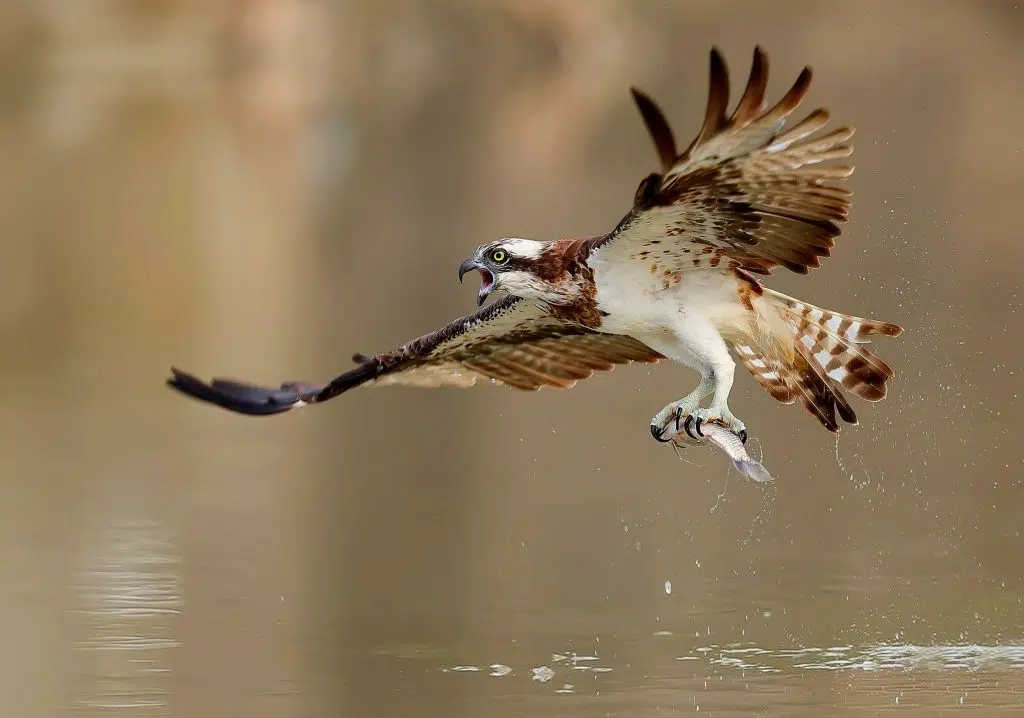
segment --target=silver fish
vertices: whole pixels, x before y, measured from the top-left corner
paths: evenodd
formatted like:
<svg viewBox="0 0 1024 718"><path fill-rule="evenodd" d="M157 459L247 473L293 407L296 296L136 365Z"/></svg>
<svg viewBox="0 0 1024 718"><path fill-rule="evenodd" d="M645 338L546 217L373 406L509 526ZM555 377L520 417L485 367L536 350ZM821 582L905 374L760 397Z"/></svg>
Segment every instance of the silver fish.
<svg viewBox="0 0 1024 718"><path fill-rule="evenodd" d="M747 452L743 440L732 431L716 421L704 422L691 416L685 418L677 417L675 424L676 432L670 435L671 429L667 429L665 433L657 437L659 441L670 442L679 447L694 447L709 443L715 445L731 459L734 467L739 473L748 479L758 483L773 483L774 479L761 463L751 458Z"/></svg>

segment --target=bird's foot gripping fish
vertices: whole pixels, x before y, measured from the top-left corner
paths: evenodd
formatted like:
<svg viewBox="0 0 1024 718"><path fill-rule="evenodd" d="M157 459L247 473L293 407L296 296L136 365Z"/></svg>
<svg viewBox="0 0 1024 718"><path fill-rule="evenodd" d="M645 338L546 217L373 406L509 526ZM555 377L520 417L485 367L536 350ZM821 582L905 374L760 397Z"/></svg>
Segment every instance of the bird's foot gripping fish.
<svg viewBox="0 0 1024 718"><path fill-rule="evenodd" d="M760 462L751 458L746 450L745 444L747 437L745 431L735 433L717 420L707 421L688 415L684 416L680 410L673 421L662 432L654 433L654 437L661 442L670 442L679 447L692 447L713 444L723 451L732 461L734 467L744 477L758 483L767 483L775 481L771 475Z"/></svg>

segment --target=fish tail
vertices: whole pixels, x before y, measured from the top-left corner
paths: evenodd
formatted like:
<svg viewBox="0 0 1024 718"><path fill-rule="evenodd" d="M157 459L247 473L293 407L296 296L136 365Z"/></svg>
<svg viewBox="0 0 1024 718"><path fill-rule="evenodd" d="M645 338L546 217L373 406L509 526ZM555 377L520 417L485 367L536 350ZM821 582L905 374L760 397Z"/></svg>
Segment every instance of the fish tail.
<svg viewBox="0 0 1024 718"><path fill-rule="evenodd" d="M770 483L775 480L762 464L751 459L737 459L733 461L734 466L739 473L750 480L759 483Z"/></svg>

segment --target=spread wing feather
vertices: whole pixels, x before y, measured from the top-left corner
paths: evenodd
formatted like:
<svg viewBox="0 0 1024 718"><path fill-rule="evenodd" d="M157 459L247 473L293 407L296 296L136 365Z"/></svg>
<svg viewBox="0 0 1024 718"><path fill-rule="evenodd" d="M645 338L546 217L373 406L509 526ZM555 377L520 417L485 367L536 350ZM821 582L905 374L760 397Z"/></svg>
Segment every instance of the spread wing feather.
<svg viewBox="0 0 1024 718"><path fill-rule="evenodd" d="M636 362L653 363L665 357L628 336L602 333L556 318L536 304L514 297L505 297L471 315L456 320L441 329L403 344L393 351L372 356L355 355L357 366L322 387L290 381L277 389L253 385L229 379L214 379L209 383L173 367L167 384L187 395L242 414L257 415L276 414L309 404L325 401L363 384L432 387L469 387L482 377L517 389L534 390L544 386L567 388L599 371L610 371L615 365Z"/></svg>
<svg viewBox="0 0 1024 718"><path fill-rule="evenodd" d="M767 274L777 264L800 274L819 266L821 257L828 257L840 230L837 223L847 220L851 192L828 183L851 175L853 166L821 164L851 155L853 129L844 126L822 135L816 135L829 121L829 111L819 108L783 132L784 125L806 96L813 73L805 67L790 90L770 109L764 109L769 65L765 52L756 47L747 86L732 116L726 116L729 94L729 75L718 49L711 50L709 95L706 114L700 132L683 153L677 153L675 139L667 121L655 102L634 87L633 96L657 150L662 170L643 179L636 193L633 207L613 231L596 242L593 249L607 255L642 260L658 243L657 254L672 254L661 261L674 271L693 261L695 254L728 257L751 271Z"/></svg>

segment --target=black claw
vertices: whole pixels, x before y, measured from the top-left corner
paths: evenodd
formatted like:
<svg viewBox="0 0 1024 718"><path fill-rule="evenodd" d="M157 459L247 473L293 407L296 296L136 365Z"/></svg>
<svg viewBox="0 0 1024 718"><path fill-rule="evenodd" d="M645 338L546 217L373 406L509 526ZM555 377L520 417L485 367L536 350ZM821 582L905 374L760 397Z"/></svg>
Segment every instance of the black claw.
<svg viewBox="0 0 1024 718"><path fill-rule="evenodd" d="M683 428L687 435L691 438L695 440L699 440L699 437L695 435L691 429L694 419L693 415L687 415L687 416L683 423Z"/></svg>
<svg viewBox="0 0 1024 718"><path fill-rule="evenodd" d="M674 418L675 422L676 429L676 433L678 433L681 427L680 420L682 416L682 412L681 407L677 407Z"/></svg>
<svg viewBox="0 0 1024 718"><path fill-rule="evenodd" d="M743 444L747 443L748 437L748 433L745 429L741 429L737 434Z"/></svg>
<svg viewBox="0 0 1024 718"><path fill-rule="evenodd" d="M695 423L695 429L698 435L702 438L706 437L701 430L701 426L703 422L702 418L698 417Z"/></svg>
<svg viewBox="0 0 1024 718"><path fill-rule="evenodd" d="M652 435L654 439L662 443L666 443L670 441L671 437L667 439L662 438L663 430L658 428L656 424L650 424L650 430Z"/></svg>

